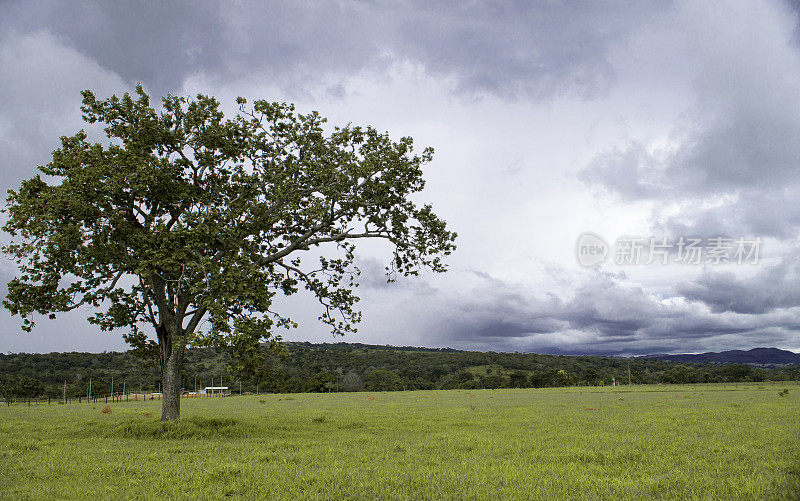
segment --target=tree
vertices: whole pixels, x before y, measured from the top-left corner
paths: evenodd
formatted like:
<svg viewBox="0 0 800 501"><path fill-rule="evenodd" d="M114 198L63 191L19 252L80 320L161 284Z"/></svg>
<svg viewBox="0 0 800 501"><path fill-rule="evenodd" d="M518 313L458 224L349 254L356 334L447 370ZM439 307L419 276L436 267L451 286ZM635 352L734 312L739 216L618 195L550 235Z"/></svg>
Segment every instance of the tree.
<svg viewBox="0 0 800 501"><path fill-rule="evenodd" d="M336 374L328 371L324 371L317 373L307 380L305 386L305 391L310 392L328 392L336 388Z"/></svg>
<svg viewBox="0 0 800 501"><path fill-rule="evenodd" d="M363 382L359 375L355 372L351 371L344 375L341 380L341 387L342 391L351 391L355 392L363 390Z"/></svg>
<svg viewBox="0 0 800 501"><path fill-rule="evenodd" d="M499 388L503 386L506 380L503 376L496 374L491 375L481 376L480 381L480 387L485 388L491 389L495 389Z"/></svg>
<svg viewBox="0 0 800 501"><path fill-rule="evenodd" d="M137 353L158 358L162 376L162 420L174 420L180 416L180 371L187 345L228 346L241 369L264 358L263 342L280 339L274 329L297 324L273 309L274 298L306 289L322 303L320 319L337 335L354 330L361 314L357 312L355 242L366 238L386 240L393 253L386 276L415 275L423 268L444 272L443 257L453 251L455 235L428 205L417 206L410 197L424 188L421 167L433 158L430 147L415 155L409 136L396 141L370 127L348 126L325 132L320 114L296 114L293 105L238 98L239 112L227 120L214 97L164 97L157 112L140 84L135 94L99 100L91 91L83 91L83 118L89 123L102 123L110 144L90 143L84 130L65 138L40 173L9 193L5 229L13 239L2 250L16 261L21 274L10 281L4 306L23 319L22 329L31 330L35 314L50 316L86 305L96 312L88 320L105 330L124 329L124 337ZM147 326L153 327L156 341L147 338Z"/></svg>
<svg viewBox="0 0 800 501"><path fill-rule="evenodd" d="M583 378L587 385L593 386L598 384L598 374L595 368L590 367L583 370Z"/></svg>
<svg viewBox="0 0 800 501"><path fill-rule="evenodd" d="M514 371L509 374L509 385L514 388L523 388L528 386L528 376L526 372L520 371Z"/></svg>
<svg viewBox="0 0 800 501"><path fill-rule="evenodd" d="M668 371L664 373L664 380L669 383L674 384L686 384L695 382L699 380L697 371L693 368L685 365L680 364L673 367Z"/></svg>
<svg viewBox="0 0 800 501"><path fill-rule="evenodd" d="M367 376L365 380L365 386L367 391L394 391L402 388L402 381L399 375L393 371L380 369L371 371Z"/></svg>
<svg viewBox="0 0 800 501"><path fill-rule="evenodd" d="M10 406L14 398L18 392L16 382L14 379L0 375L0 397L5 401L8 406Z"/></svg>
<svg viewBox="0 0 800 501"><path fill-rule="evenodd" d="M744 364L732 364L724 367L721 372L729 382L746 381L752 380L754 371L752 367Z"/></svg>
<svg viewBox="0 0 800 501"><path fill-rule="evenodd" d="M25 376L19 379L16 386L17 388L18 396L29 398L36 398L44 393L44 386L42 382L35 378Z"/></svg>

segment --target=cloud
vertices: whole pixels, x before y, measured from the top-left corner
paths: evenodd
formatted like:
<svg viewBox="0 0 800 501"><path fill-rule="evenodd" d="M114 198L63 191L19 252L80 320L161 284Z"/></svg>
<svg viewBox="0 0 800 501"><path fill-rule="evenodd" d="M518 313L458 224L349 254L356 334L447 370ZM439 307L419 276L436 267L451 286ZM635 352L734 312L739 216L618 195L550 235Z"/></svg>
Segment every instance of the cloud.
<svg viewBox="0 0 800 501"><path fill-rule="evenodd" d="M99 93L123 92L127 88L119 76L101 67L95 62L63 44L50 34L42 32L22 34L12 31L0 38L0 96L14 96L4 100L0 109L0 168L2 172L0 187L4 196L6 190L17 186L21 180L35 174L37 165L48 163L51 151L60 146L58 139L60 135L71 135L83 128L91 129L80 118L81 91L88 88L96 89Z"/></svg>
<svg viewBox="0 0 800 501"><path fill-rule="evenodd" d="M678 283L676 287L677 292L688 299L706 304L714 312L730 312L756 314L763 314L778 309L800 307L800 252L795 250L782 257L777 264L767 266L751 277L741 278L731 272L716 272L707 270L694 280Z"/></svg>
<svg viewBox="0 0 800 501"><path fill-rule="evenodd" d="M375 290L365 295L366 318L362 332L379 333L384 339L408 338L409 334L420 332L425 345L468 349L567 353L642 354L664 351L709 351L719 346L744 346L758 339L770 339L774 342L795 343L800 339L800 308L787 302L784 308L773 311L731 311L717 309L702 302L681 297L662 297L633 282L625 274L594 270L573 273L562 269L553 271L559 275L569 274L575 287L562 296L551 292L535 293L523 285L498 279L484 272L462 270L448 276L448 283L456 282L458 287L446 288L430 284L423 292L408 289L401 292L389 288L375 295ZM392 325L373 323L373 317L385 318L382 307L394 312Z"/></svg>
<svg viewBox="0 0 800 501"><path fill-rule="evenodd" d="M296 101L299 109L319 108L333 123L366 122L438 148L425 196L460 234L459 251L451 258L452 271L444 276L385 283L383 250L359 245L364 321L354 341L496 350L637 354L658 351L699 351L767 345L800 348L797 258L792 254L752 276L708 271L694 277L686 267L678 281L675 268L627 270L629 274L576 269L572 246L577 235L588 229L607 235L641 232L644 226L683 236L771 236L791 242L800 230L800 64L796 13L780 2L704 4L694 2L526 3L440 5L409 0L402 2L255 3L33 2L0 4L0 95L12 97L0 104L0 188L11 188L49 158L59 136L80 130L79 91L89 87L102 96L123 92L140 80L154 96L189 89L221 97L227 107L238 94ZM0 350L99 349L117 346L119 336L97 336L78 314L41 325L39 333L21 339L12 319L0 331ZM313 298L301 298L286 309L302 326L286 339L330 341ZM614 196L593 198L586 185Z"/></svg>
<svg viewBox="0 0 800 501"><path fill-rule="evenodd" d="M614 80L614 70L607 57L608 49L626 38L633 30L666 10L663 2L627 2L562 4L515 2L495 4L476 2L456 4L409 1L393 3L347 2L259 2L215 3L175 2L165 3L139 2L114 3L85 1L67 4L42 1L24 4L6 4L1 10L4 29L46 30L130 82L143 81L159 92L179 89L185 78L199 72L222 80L257 75L289 85L302 85L304 80L316 81L330 72L343 77L363 69L379 68L393 60L406 60L423 65L432 74L453 78L461 91L514 97L525 96L540 98L562 95L591 98L605 93Z"/></svg>
<svg viewBox="0 0 800 501"><path fill-rule="evenodd" d="M795 38L796 14L780 3L766 2L714 6L704 3L684 2L678 10L685 42L697 50L695 56L699 62L693 69L694 104L676 122L668 138L652 137L651 142L636 140L598 154L581 173L581 178L588 184L600 187L627 201L652 200L658 204L654 212L654 225L677 234L727 234L772 236L783 239L793 238L800 227L800 177L800 113L800 66Z"/></svg>
<svg viewBox="0 0 800 501"><path fill-rule="evenodd" d="M80 120L80 91L90 87L101 92L119 92L127 89L121 78L73 49L65 46L56 38L45 32L22 34L11 30L0 37L0 95L7 96L0 107L0 191L4 200L6 190L15 188L22 179L32 177L36 172L36 167L49 161L51 151L59 146L58 136L73 134L83 126L94 132L93 137L99 138L99 133ZM86 323L87 311L77 311L59 316L57 320L38 319L38 327L30 334L21 331L19 318L12 318L5 309L0 314L0 351L12 347L16 351L66 351L79 350L100 351L111 348L121 349L125 346L119 335L104 335L95 327ZM0 296L4 297L6 284L16 273L12 261L2 260L0 264ZM0 244L5 244L8 236L1 234Z"/></svg>
<svg viewBox="0 0 800 501"><path fill-rule="evenodd" d="M526 96L545 98L555 95L569 95L590 98L605 93L614 80L614 70L607 57L610 46L624 39L640 24L658 15L663 10L659 2L644 2L632 7L630 3L616 2L602 5L591 2L564 4L515 2L503 4L463 3L449 8L423 1L402 7L399 18L396 41L391 47L399 56L421 61L431 72L455 76L461 89L472 91L482 91L511 97Z"/></svg>

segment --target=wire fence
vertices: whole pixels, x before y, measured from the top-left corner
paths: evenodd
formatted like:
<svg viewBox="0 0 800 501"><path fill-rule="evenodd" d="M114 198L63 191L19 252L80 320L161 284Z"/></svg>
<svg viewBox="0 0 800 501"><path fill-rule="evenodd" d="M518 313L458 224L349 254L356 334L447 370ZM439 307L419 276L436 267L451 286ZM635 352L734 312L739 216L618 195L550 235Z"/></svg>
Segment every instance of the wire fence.
<svg viewBox="0 0 800 501"><path fill-rule="evenodd" d="M116 403L137 401L160 400L162 399L163 394L159 392L123 392L111 394L87 395L82 396L48 397L41 396L33 397L24 397L16 396L0 398L0 405L26 405L30 406L39 405L61 405L73 403L81 404L84 403ZM228 391L226 392L221 391L217 392L183 392L180 397L185 399L196 398L213 398L233 396L235 393Z"/></svg>

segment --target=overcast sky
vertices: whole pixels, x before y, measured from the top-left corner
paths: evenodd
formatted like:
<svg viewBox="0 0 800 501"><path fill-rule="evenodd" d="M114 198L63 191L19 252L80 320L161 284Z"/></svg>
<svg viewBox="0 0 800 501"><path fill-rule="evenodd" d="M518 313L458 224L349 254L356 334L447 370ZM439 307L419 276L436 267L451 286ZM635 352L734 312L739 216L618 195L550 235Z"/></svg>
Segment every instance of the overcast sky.
<svg viewBox="0 0 800 501"><path fill-rule="evenodd" d="M140 81L151 94L216 95L230 111L237 96L295 102L301 111L317 110L334 124L364 123L436 149L424 196L460 235L449 273L386 284L381 273L388 256L384 247L370 244L359 248L363 321L358 332L339 341L505 351L629 354L711 351L771 346L800 351L800 36L797 7L784 1L690 2L464 2L459 8L427 2L193 2L0 2L0 189L12 189L48 160L60 137L81 130L80 90L91 89L101 97L130 90ZM19 319L0 313L0 352L99 351L125 348L118 333L101 333L85 322L86 311L40 321L32 334L21 333ZM707 253L712 238L760 240L758 262L687 264L670 263L616 264L616 252L631 236L676 242L682 237L700 237ZM320 311L309 298L296 297L282 305L301 325L283 336L289 340L335 341L316 319ZM605 262L586 268L576 260L576 239L587 231L604 238L610 254ZM0 277L4 283L15 274L12 262L1 260Z"/></svg>

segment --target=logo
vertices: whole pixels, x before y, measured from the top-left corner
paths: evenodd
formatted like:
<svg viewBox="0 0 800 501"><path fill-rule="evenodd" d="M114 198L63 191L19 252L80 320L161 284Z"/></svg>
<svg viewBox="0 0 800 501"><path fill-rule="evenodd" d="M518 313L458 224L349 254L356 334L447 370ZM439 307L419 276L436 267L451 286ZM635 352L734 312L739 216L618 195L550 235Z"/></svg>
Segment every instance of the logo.
<svg viewBox="0 0 800 501"><path fill-rule="evenodd" d="M586 267L591 267L602 263L607 259L609 252L609 247L602 237L590 232L586 232L578 237L576 249L576 255L579 265Z"/></svg>

